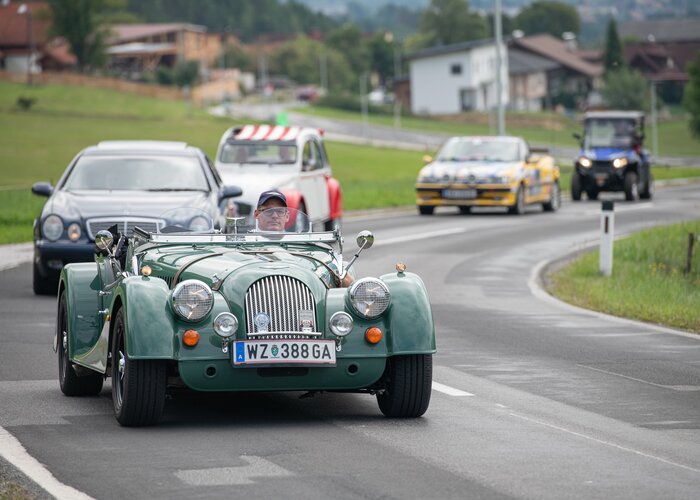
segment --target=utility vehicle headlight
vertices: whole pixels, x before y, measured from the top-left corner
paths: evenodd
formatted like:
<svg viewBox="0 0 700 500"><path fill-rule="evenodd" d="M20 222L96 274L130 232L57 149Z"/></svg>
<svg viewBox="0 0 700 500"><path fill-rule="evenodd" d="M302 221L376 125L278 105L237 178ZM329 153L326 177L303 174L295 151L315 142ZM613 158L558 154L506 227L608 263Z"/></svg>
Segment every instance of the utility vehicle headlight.
<svg viewBox="0 0 700 500"><path fill-rule="evenodd" d="M588 158L584 157L580 157L578 161L579 165L585 168L590 168L592 165L592 161Z"/></svg>
<svg viewBox="0 0 700 500"><path fill-rule="evenodd" d="M390 303L390 297L389 290L383 282L374 278L363 278L353 283L349 291L350 302L352 306L358 314L366 318L376 318L385 312Z"/></svg>
<svg viewBox="0 0 700 500"><path fill-rule="evenodd" d="M186 280L178 284L174 289L171 296L171 301L174 311L182 318L189 321L196 321L200 320L208 314L212 309L214 300L212 291L208 285L198 280Z"/></svg>
<svg viewBox="0 0 700 500"><path fill-rule="evenodd" d="M340 311L333 314L330 319L329 324L331 330L333 334L339 337L343 337L349 334L352 329L354 324L353 320L351 316L345 312Z"/></svg>
<svg viewBox="0 0 700 500"><path fill-rule="evenodd" d="M627 165L629 163L628 162L627 158L615 158L612 163L614 168L621 168Z"/></svg>

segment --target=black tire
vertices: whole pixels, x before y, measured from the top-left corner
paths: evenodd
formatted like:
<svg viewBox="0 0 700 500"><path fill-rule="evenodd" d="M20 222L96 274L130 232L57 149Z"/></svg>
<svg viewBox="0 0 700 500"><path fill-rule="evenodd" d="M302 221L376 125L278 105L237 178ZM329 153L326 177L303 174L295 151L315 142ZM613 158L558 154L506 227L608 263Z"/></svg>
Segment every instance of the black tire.
<svg viewBox="0 0 700 500"><path fill-rule="evenodd" d="M561 194L559 185L558 181L552 185L552 189L550 195L550 200L542 205L544 211L551 212L555 212L560 208L561 204Z"/></svg>
<svg viewBox="0 0 700 500"><path fill-rule="evenodd" d="M429 206L421 205L423 206L418 206L418 210L420 215L433 215L435 207L433 206Z"/></svg>
<svg viewBox="0 0 700 500"><path fill-rule="evenodd" d="M638 175L634 172L628 172L625 176L624 181L624 185L625 199L628 201L635 201L639 198L638 179Z"/></svg>
<svg viewBox="0 0 700 500"><path fill-rule="evenodd" d="M387 360L387 364L383 378L385 391L376 395L380 410L385 416L393 418L412 418L419 417L427 411L430 402L432 381L432 355L405 355L391 357Z"/></svg>
<svg viewBox="0 0 700 500"><path fill-rule="evenodd" d="M525 213L524 187L521 185L518 190L516 197L516 201L514 205L508 208L508 213L516 215L521 215Z"/></svg>
<svg viewBox="0 0 700 500"><path fill-rule="evenodd" d="M650 172L648 175L643 188L640 194L640 199L652 199L654 192L654 182Z"/></svg>
<svg viewBox="0 0 700 500"><path fill-rule="evenodd" d="M61 390L66 396L93 396L98 394L102 390L104 378L102 374L93 371L86 368L81 369L81 377L76 373L73 363L69 360L68 345L68 315L65 291L60 295L57 319L57 349L58 361L59 383Z"/></svg>
<svg viewBox="0 0 700 500"><path fill-rule="evenodd" d="M471 206L458 206L460 214L467 215L471 213Z"/></svg>
<svg viewBox="0 0 700 500"><path fill-rule="evenodd" d="M55 296L57 293L58 284L58 280L54 278L49 277L43 278L37 268L36 264L34 264L33 269L33 290L36 295L51 295Z"/></svg>
<svg viewBox="0 0 700 500"><path fill-rule="evenodd" d="M340 228L341 226L341 218L335 218L337 219L332 219L324 223L324 230L327 231L333 231L336 227Z"/></svg>
<svg viewBox="0 0 700 500"><path fill-rule="evenodd" d="M571 197L573 201L580 201L582 194L582 182L580 174L576 171L574 171L571 178Z"/></svg>
<svg viewBox="0 0 700 500"><path fill-rule="evenodd" d="M118 422L123 426L144 426L156 424L162 416L165 401L166 383L166 365L164 360L132 360L128 358L124 342L125 336L125 326L123 309L119 309L114 318L111 373L112 377L112 397L115 415Z"/></svg>
<svg viewBox="0 0 700 500"><path fill-rule="evenodd" d="M587 190L586 189L586 193L588 200L594 201L598 199L599 192L596 188L591 188Z"/></svg>

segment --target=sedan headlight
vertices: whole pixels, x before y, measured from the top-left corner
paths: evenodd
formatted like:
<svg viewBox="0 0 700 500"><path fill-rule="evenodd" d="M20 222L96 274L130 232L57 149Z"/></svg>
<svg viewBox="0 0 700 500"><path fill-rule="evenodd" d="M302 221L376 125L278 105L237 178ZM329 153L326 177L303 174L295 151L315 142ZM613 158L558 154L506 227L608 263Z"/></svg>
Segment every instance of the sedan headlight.
<svg viewBox="0 0 700 500"><path fill-rule="evenodd" d="M621 168L627 165L629 163L628 162L627 158L622 157L624 158L618 158L614 159L612 163L614 168Z"/></svg>
<svg viewBox="0 0 700 500"><path fill-rule="evenodd" d="M580 157L578 161L578 164L583 167L586 168L590 168L592 165L592 161L588 158L584 157Z"/></svg>
<svg viewBox="0 0 700 500"><path fill-rule="evenodd" d="M44 221L42 225L42 233L47 239L51 241L55 241L59 239L63 233L64 227L62 220L56 215L51 214Z"/></svg>
<svg viewBox="0 0 700 500"><path fill-rule="evenodd" d="M390 294L388 289L382 281L374 278L363 278L353 283L349 291L350 302L352 306L358 314L366 318L376 318L385 312L389 305L390 301Z"/></svg>
<svg viewBox="0 0 700 500"><path fill-rule="evenodd" d="M198 280L186 280L178 284L174 289L171 296L171 301L174 311L182 318L189 321L198 321L205 317L212 309L214 300L212 291L208 285Z"/></svg>

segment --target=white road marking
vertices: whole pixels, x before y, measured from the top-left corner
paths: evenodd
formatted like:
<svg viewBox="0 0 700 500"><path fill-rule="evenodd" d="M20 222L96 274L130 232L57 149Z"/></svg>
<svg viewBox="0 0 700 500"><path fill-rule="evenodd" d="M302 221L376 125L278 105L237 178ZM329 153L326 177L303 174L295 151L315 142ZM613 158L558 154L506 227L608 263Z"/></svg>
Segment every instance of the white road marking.
<svg viewBox="0 0 700 500"><path fill-rule="evenodd" d="M0 455L18 469L39 486L58 500L92 500L92 498L80 491L62 483L55 478L42 464L29 454L20 442L5 429L0 426Z"/></svg>
<svg viewBox="0 0 700 500"><path fill-rule="evenodd" d="M246 465L231 467L200 469L178 470L175 475L184 482L190 485L197 486L222 486L252 484L256 483L252 478L290 477L295 474L259 456L241 456L240 458L248 464Z"/></svg>
<svg viewBox="0 0 700 500"><path fill-rule="evenodd" d="M577 366L591 370L615 376L634 381L661 388L684 392L689 392L700 391L700 386L678 385L664 385L625 375L614 372L593 367L581 364L577 364Z"/></svg>
<svg viewBox="0 0 700 500"><path fill-rule="evenodd" d="M474 396L474 394L470 393L445 385L432 381L432 389L443 393L452 396L464 397L465 396Z"/></svg>
<svg viewBox="0 0 700 500"><path fill-rule="evenodd" d="M375 247L379 246L418 240L431 238L439 236L446 236L460 234L466 232L468 228L460 227L450 228L442 230L419 234L412 234L383 240L379 241L374 244Z"/></svg>
<svg viewBox="0 0 700 500"><path fill-rule="evenodd" d="M642 451L627 447L578 432L555 425L539 420L515 413L510 413L511 416L530 422L554 429L592 441L611 447L624 451L655 460L659 461L666 464L694 472L700 472L700 469L699 469L682 464L654 455Z"/></svg>

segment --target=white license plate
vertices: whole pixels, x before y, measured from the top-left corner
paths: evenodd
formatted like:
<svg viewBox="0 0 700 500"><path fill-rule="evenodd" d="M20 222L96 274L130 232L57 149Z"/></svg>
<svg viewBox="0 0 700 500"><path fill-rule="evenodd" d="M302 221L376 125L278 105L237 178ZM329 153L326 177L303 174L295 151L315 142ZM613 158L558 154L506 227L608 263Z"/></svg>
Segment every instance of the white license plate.
<svg viewBox="0 0 700 500"><path fill-rule="evenodd" d="M335 341L331 340L247 340L243 341L235 341L233 351L233 365L275 365L292 364L315 365L326 365L335 366L336 358Z"/></svg>
<svg viewBox="0 0 700 500"><path fill-rule="evenodd" d="M443 198L452 199L473 199L477 197L477 189L465 189L461 190L455 189L444 189L442 193Z"/></svg>

